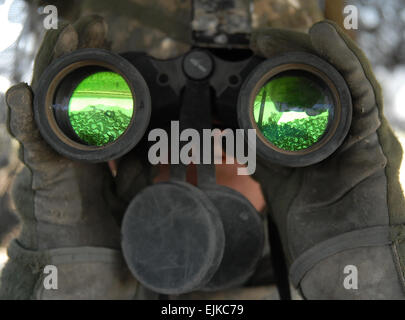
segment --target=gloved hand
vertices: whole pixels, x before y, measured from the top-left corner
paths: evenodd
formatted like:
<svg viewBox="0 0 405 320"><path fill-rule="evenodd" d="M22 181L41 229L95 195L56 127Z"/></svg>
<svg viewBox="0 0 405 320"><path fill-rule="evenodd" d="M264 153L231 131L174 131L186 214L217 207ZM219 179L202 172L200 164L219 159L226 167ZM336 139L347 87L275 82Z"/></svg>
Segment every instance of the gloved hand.
<svg viewBox="0 0 405 320"><path fill-rule="evenodd" d="M18 238L10 244L8 251L10 259L2 272L0 298L13 299L96 299L133 298L137 289L137 283L127 268L120 250L120 231L119 224L127 202L140 189L150 182L150 172L142 158L131 153L119 163L117 176L114 180L107 164L89 164L72 161L57 154L42 138L33 119L33 94L30 87L23 82L13 87L7 92L6 99L9 109L9 131L20 143L20 159L26 165L16 179L13 189L13 195L16 207L22 221L22 231ZM35 62L33 81L34 88L42 72L53 59L79 48L91 47L96 48L106 47L107 26L100 17L90 16L82 19L73 25L65 25L56 30L49 31L46 35ZM44 265L56 265L58 272L58 290L48 290L43 287ZM121 199L117 198L114 189L121 193Z"/></svg>
<svg viewBox="0 0 405 320"><path fill-rule="evenodd" d="M252 38L252 49L258 54L268 58L280 53L292 51L305 51L315 54L332 64L344 77L350 89L353 102L353 119L349 133L341 147L330 157L318 164L302 168L289 168L265 163L259 158L255 177L260 183L264 193L270 216L278 227L290 274L290 281L301 290L306 299L396 299L405 298L404 282L405 268L405 203L398 176L402 153L401 147L383 115L381 90L372 72L369 62L361 50L333 22L325 21L314 25L307 34L275 29L257 32ZM358 289L347 289L344 284L346 276L355 277L355 268L344 269L350 265L356 267L358 272Z"/></svg>

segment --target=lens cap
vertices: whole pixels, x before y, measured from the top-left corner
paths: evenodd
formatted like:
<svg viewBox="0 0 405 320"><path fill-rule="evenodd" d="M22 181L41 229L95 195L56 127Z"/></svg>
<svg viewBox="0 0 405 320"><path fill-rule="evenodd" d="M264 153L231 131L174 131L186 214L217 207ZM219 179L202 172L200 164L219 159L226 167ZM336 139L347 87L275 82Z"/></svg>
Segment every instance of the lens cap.
<svg viewBox="0 0 405 320"><path fill-rule="evenodd" d="M247 198L235 190L221 185L211 185L203 189L212 202L216 205L223 225L226 239L223 257L220 266L210 281L203 289L205 291L212 291L223 290L243 285L254 272L260 258L262 257L264 245L264 226L263 221L256 210Z"/></svg>
<svg viewBox="0 0 405 320"><path fill-rule="evenodd" d="M225 245L224 229L218 213L208 198L201 190L187 183L171 181L156 184L145 189L130 203L123 220L122 227L122 246L124 257L132 273L143 285L156 292L167 294L179 294L186 293L200 289L211 279L221 263Z"/></svg>

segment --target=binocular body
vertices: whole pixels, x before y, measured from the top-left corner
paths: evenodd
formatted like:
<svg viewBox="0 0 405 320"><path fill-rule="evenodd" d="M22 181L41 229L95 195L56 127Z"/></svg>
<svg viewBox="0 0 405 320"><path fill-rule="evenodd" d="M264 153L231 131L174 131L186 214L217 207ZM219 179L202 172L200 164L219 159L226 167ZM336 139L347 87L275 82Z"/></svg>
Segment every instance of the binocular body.
<svg viewBox="0 0 405 320"><path fill-rule="evenodd" d="M156 59L143 53L133 52L117 55L101 49L83 49L59 58L46 69L35 89L34 110L36 122L43 137L56 151L74 160L94 162L106 161L120 157L136 146L148 131L157 128L169 128L172 120L179 120L181 129L191 128L200 132L213 126L247 130L254 129L257 135L246 134L244 144L257 146L257 155L267 161L287 166L307 166L321 161L332 154L341 144L349 130L351 118L351 102L349 90L341 75L329 64L318 57L307 53L295 52L267 59L253 55L250 51L238 49L210 49L194 48L182 56L167 60ZM171 180L146 187L132 200L127 208L122 224L122 250L129 269L140 282L154 291L167 294L178 294L199 290L219 290L241 285L249 279L263 253L265 235L262 217L245 197L234 190L215 184L215 166L211 163L197 165L197 187L185 182L185 165L171 164Z"/></svg>
<svg viewBox="0 0 405 320"><path fill-rule="evenodd" d="M321 161L332 154L340 145L347 134L351 121L351 99L349 89L340 74L328 63L316 56L302 52L294 52L267 59L253 55L247 49L207 49L195 48L182 56L167 60L156 59L143 53L130 52L119 55L100 49L82 49L58 59L45 70L35 91L35 115L38 126L44 138L52 147L65 156L73 159L94 162L106 161L124 155L139 142L147 130L155 128L168 128L171 121L179 119L187 84L195 83L209 87L210 93L209 104L205 108L212 117L214 124L221 128L255 129L257 133L257 155L268 161L287 166L307 166ZM199 98L197 94L186 102L190 104Z"/></svg>

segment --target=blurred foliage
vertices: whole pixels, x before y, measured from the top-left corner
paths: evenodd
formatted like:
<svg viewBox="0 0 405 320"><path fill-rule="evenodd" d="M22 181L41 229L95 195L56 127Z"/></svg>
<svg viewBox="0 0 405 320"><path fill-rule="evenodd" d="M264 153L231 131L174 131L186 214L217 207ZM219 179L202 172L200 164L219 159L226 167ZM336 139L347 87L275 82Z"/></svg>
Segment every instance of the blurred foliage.
<svg viewBox="0 0 405 320"><path fill-rule="evenodd" d="M254 28L272 27L293 29L306 32L309 29L311 25L323 19L323 13L319 6L319 1L315 0L254 0L254 9L252 22Z"/></svg>
<svg viewBox="0 0 405 320"><path fill-rule="evenodd" d="M347 3L357 6L359 14L359 30L357 33L357 40L361 48L365 51L373 66L383 66L387 68L392 69L401 64L405 64L405 0L351 0Z"/></svg>

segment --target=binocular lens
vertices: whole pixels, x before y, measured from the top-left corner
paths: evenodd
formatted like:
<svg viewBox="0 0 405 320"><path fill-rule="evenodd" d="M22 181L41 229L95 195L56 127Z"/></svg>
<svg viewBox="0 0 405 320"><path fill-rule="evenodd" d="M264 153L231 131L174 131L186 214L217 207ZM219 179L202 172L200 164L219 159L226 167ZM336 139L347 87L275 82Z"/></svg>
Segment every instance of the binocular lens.
<svg viewBox="0 0 405 320"><path fill-rule="evenodd" d="M308 72L302 71L289 71L278 74L261 87L254 100L253 107L253 115L258 129L262 134L270 143L279 148L288 151L299 151L310 147L322 139L331 123L333 121L334 109L332 94L329 89L325 84Z"/></svg>
<svg viewBox="0 0 405 320"><path fill-rule="evenodd" d="M71 126L77 136L86 144L96 146L103 146L116 140L125 132L131 121L134 109L134 99L127 83L123 77L115 72L107 71L101 71L90 75L81 81L74 90L69 102L68 109L68 115Z"/></svg>
<svg viewBox="0 0 405 320"><path fill-rule="evenodd" d="M129 152L141 139L148 127L151 113L151 101L148 86L140 73L131 63L121 56L102 49L81 49L57 59L50 64L43 73L35 90L34 101L34 113L36 122L42 136L57 152L71 159L80 161L101 162L117 158Z"/></svg>
<svg viewBox="0 0 405 320"><path fill-rule="evenodd" d="M249 75L241 87L238 100L238 120L240 128L256 130L256 139L247 138L247 143L255 146L259 157L271 163L293 167L303 167L318 163L332 155L343 142L349 130L352 116L352 108L350 91L344 79L334 67L319 57L306 52L289 52L261 62Z"/></svg>

